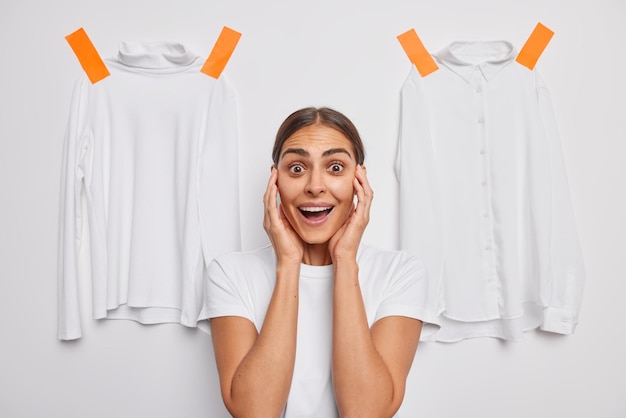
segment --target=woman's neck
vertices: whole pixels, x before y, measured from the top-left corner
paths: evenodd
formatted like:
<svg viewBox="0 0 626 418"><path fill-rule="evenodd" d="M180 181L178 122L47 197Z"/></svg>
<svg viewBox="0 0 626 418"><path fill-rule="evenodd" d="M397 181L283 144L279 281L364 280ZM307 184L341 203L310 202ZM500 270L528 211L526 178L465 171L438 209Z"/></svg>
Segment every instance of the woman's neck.
<svg viewBox="0 0 626 418"><path fill-rule="evenodd" d="M321 266L328 265L332 264L332 260L328 248L328 243L318 244L306 244L305 242L304 247L302 263L309 265L316 266Z"/></svg>

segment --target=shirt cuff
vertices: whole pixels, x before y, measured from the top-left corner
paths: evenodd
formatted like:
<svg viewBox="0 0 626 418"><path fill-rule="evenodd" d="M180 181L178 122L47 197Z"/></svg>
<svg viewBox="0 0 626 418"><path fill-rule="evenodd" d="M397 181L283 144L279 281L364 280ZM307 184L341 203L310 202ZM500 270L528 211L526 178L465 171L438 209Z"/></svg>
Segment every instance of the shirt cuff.
<svg viewBox="0 0 626 418"><path fill-rule="evenodd" d="M567 310L559 308L547 307L543 313L543 322L540 328L545 331L568 335L573 334L577 324L577 315Z"/></svg>

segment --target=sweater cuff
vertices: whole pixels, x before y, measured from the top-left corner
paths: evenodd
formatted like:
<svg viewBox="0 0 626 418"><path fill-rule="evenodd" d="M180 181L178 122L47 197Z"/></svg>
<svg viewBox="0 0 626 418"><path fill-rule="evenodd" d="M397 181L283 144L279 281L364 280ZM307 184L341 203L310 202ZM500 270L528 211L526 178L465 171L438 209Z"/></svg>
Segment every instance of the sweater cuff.
<svg viewBox="0 0 626 418"><path fill-rule="evenodd" d="M63 330L59 329L57 332L57 339L63 341L70 340L74 340L78 339L82 337L82 333L81 329L75 329Z"/></svg>

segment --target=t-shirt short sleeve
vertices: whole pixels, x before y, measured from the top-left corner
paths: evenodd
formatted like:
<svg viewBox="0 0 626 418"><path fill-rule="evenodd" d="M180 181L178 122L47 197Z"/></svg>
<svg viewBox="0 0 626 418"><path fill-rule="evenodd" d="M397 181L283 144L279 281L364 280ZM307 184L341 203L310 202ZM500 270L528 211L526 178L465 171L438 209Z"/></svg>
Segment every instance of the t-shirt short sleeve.
<svg viewBox="0 0 626 418"><path fill-rule="evenodd" d="M250 310L246 307L244 298L242 298L242 287L237 281L237 277L227 273L224 266L226 264L216 259L209 264L206 274L206 285L204 291L204 296L203 307L200 319L209 319L217 317L230 316L236 316L246 318L254 323L254 316Z"/></svg>
<svg viewBox="0 0 626 418"><path fill-rule="evenodd" d="M398 265L396 271L391 277L387 283L383 292L383 296L376 312L376 320L380 319L387 316L404 316L417 319L423 319L424 313L426 289L426 273L422 263L413 257L403 256Z"/></svg>

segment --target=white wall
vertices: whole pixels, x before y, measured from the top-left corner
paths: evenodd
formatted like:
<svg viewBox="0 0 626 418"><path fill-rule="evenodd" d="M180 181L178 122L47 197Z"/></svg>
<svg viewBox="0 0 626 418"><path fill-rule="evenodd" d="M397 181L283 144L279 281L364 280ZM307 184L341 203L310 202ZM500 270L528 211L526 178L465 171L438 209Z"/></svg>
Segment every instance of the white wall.
<svg viewBox="0 0 626 418"><path fill-rule="evenodd" d="M63 36L83 26L102 55L113 55L122 40L177 40L206 57L224 24L244 34L226 70L238 92L242 134L242 188L244 244L247 250L267 242L261 226L262 196L270 162L270 148L277 126L290 111L306 105L327 105L345 112L357 124L368 148L368 172L376 193L371 223L365 239L389 248L397 246L396 187L392 169L399 110L399 89L411 66L395 37L414 26L427 47L436 51L450 41L462 39L508 39L520 48L539 20L557 32L537 65L551 89L561 131L573 202L588 273L581 320L575 336L563 337L531 331L523 343L509 344L488 338L452 344L422 344L418 350L402 411L406 417L625 417L626 339L621 320L626 292L626 105L625 47L626 33L626 4L621 0L473 0L364 0L272 1L114 0L99 2L81 0L0 0L0 337L0 417L115 417L190 418L227 416L220 400L210 339L205 334L174 325L142 326L132 322L84 320L84 339L69 343L56 341L56 242L62 142L73 82L82 70ZM82 306L87 319L89 305Z"/></svg>

